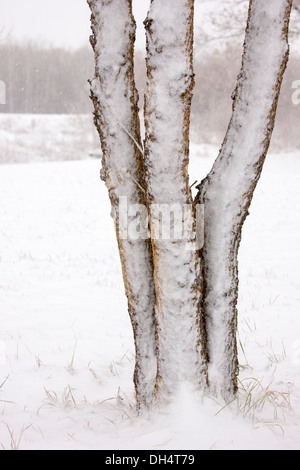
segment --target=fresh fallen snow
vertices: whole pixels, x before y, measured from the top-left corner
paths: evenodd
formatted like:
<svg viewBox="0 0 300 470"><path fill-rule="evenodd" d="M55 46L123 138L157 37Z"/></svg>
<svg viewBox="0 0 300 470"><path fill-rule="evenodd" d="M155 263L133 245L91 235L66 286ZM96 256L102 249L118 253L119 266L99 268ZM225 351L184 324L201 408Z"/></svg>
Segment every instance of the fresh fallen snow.
<svg viewBox="0 0 300 470"><path fill-rule="evenodd" d="M179 391L174 402L168 409L154 411L151 416L137 417L134 410L132 375L133 371L133 340L123 291L121 274L106 188L99 178L100 163L96 160L0 165L0 311L1 319L0 342L0 444L1 448L41 449L300 449L300 443L300 284L299 270L300 195L298 187L300 174L300 154L269 155L251 207L251 214L245 225L240 255L239 338L240 342L241 384L246 391L240 390L239 400L221 410L222 405L208 398L202 399L185 389ZM218 149L206 146L192 146L191 181L202 178L210 168Z"/></svg>
<svg viewBox="0 0 300 470"><path fill-rule="evenodd" d="M6 114L0 114L0 163L20 163L32 161L41 161L72 160L85 159L99 147L99 138L94 127L92 114L72 115Z"/></svg>

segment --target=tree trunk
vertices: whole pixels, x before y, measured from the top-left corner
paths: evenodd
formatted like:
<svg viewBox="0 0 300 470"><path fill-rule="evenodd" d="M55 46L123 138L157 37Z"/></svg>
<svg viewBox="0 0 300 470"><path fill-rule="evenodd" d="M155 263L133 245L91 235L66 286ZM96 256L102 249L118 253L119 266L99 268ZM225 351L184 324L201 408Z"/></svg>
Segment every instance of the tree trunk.
<svg viewBox="0 0 300 470"><path fill-rule="evenodd" d="M233 96L233 114L220 153L211 171L198 188L198 195L193 202L188 177L190 108L194 83L193 64L193 24L194 0L152 0L145 24L147 43L147 84L144 109L146 134L143 154L138 114L138 95L135 87L133 55L135 31L131 0L88 0L92 13L92 43L95 54L95 77L91 82L91 95L95 110L95 123L100 136L103 154L101 175L108 188L116 230L128 307L133 329L136 354L134 380L138 406L150 405L154 398L169 399L179 385L186 382L198 390L209 384L211 393L229 402L237 392L238 361L237 347L238 253L243 227L270 143L282 80L288 59L288 29L292 0L250 0L242 66ZM127 208L140 207L142 211L146 204L149 215L150 240L129 233ZM205 235L203 248L198 252L195 214L197 203L205 205Z"/></svg>
<svg viewBox="0 0 300 470"><path fill-rule="evenodd" d="M219 155L211 171L198 188L197 202L205 203L205 241L201 255L203 263L203 291L202 310L207 336L208 376L211 391L216 395L221 395L227 402L233 398L237 390L238 361L236 336L237 324L238 278L238 252L243 224L247 216L255 188L259 179L271 139L282 80L288 59L288 29L292 0L280 0L272 1L250 0L249 13L245 39L242 66L233 97L233 114Z"/></svg>
<svg viewBox="0 0 300 470"><path fill-rule="evenodd" d="M135 23L132 13L132 0L88 0L92 14L91 19L93 33L91 40L95 55L95 77L91 82L91 96L95 108L94 121L100 136L103 155L101 177L105 181L109 194L115 226L130 317L132 323L136 353L134 380L138 406L150 405L153 395L157 372L154 308L155 300L151 246L149 240L130 238L126 230L127 216L127 209L137 204L145 204L144 183L144 169L138 111L138 96L134 81L134 57ZM125 213L120 210L124 199Z"/></svg>
<svg viewBox="0 0 300 470"><path fill-rule="evenodd" d="M146 133L145 142L145 156L147 195L148 205L150 209L150 222L154 267L154 278L156 294L156 307L158 366L157 394L160 398L172 395L180 383L187 382L197 389L205 382L205 359L202 348L203 342L203 332L200 320L200 261L196 251L195 228L195 220L188 175L190 107L194 83L193 64L193 22L194 0L183 0L179 2L168 0L152 0L149 12L145 22L147 45L147 83L144 112Z"/></svg>

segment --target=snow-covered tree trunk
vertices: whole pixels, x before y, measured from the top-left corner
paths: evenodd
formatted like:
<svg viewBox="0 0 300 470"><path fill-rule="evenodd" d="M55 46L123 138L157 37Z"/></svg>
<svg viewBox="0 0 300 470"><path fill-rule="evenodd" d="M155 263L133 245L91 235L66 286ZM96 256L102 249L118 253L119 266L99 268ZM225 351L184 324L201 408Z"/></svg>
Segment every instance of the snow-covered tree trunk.
<svg viewBox="0 0 300 470"><path fill-rule="evenodd" d="M198 388L205 383L205 359L202 348L203 342L203 334L200 312L200 261L196 251L195 228L195 220L188 174L190 107L194 83L193 64L193 22L194 0L152 0L145 24L147 44L147 83L144 112L146 133L145 140L145 158L147 193L147 198L150 209L150 222L154 267L154 278L156 293L156 308L158 363L158 378L156 386L157 396L163 397L172 395L180 383L187 382Z"/></svg>
<svg viewBox="0 0 300 470"><path fill-rule="evenodd" d="M237 258L243 224L246 219L255 188L259 179L268 149L273 129L278 99L282 80L288 59L288 29L292 0L250 0L249 13L245 39L242 67L233 97L233 114L219 155L211 171L199 187L197 201L205 204L205 243L201 254L204 268L204 285L202 311L206 324L208 363L208 378L211 391L227 400L232 399L237 390L238 365L236 335L237 322L238 274L238 262Z"/></svg>
<svg viewBox="0 0 300 470"><path fill-rule="evenodd" d="M194 83L193 64L193 26L194 0L152 0L145 24L147 43L147 83L144 112L146 133L143 153L138 113L138 96L134 81L134 50L135 28L131 0L88 0L92 13L92 43L95 54L95 77L91 82L91 95L95 109L95 124L99 132L103 153L102 177L108 189L115 223L124 281L136 350L136 363L134 377L138 406L151 404L154 398L170 397L181 383L187 382L195 389L204 389L208 383L212 393L228 401L234 397L237 390L238 361L237 350L238 251L243 227L270 143L282 80L288 59L288 29L292 0L250 0L241 72L233 96L233 114L220 153L211 171L198 188L198 195L193 202L188 176L190 108ZM146 205L149 215L150 241L145 233L141 238L127 230L128 218L127 208L139 208L142 212ZM198 249L195 211L198 203L205 206L205 235L203 248ZM147 232L149 220L145 217L144 224Z"/></svg>
<svg viewBox="0 0 300 470"><path fill-rule="evenodd" d="M145 204L144 181L144 173L138 111L138 96L134 81L134 59L135 23L132 13L132 0L88 0L92 14L91 18L92 30L91 42L95 55L95 77L91 82L91 95L95 110L94 117L101 141L103 155L101 177L105 182L108 189L115 226L129 311L133 329L136 354L136 361L134 379L138 406L150 405L153 395L157 372L154 310L155 300L151 246L149 240L131 238L126 230L127 209L138 204Z"/></svg>

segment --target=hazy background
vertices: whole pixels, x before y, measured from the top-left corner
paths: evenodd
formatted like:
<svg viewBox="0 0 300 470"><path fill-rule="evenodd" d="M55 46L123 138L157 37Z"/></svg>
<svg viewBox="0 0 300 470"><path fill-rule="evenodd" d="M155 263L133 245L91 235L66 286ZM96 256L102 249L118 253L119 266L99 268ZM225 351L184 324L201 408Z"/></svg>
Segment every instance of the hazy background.
<svg viewBox="0 0 300 470"><path fill-rule="evenodd" d="M88 44L88 40L90 32L90 11L86 0L0 0L0 24L7 32L11 31L13 38L23 41L30 39L35 41L44 46L63 47L73 50ZM149 2L146 0L133 0L134 12L136 18L139 25L137 37L137 45L143 48L144 42L144 36L141 22L145 19Z"/></svg>
<svg viewBox="0 0 300 470"><path fill-rule="evenodd" d="M89 44L90 26L90 10L85 0L0 0L0 79L6 84L6 104L0 105L0 162L26 161L32 159L57 159L82 158L89 155L99 154L99 145L92 121L92 107L89 95L88 79L93 77L93 53ZM248 0L196 0L195 19L195 63L196 83L192 108L191 135L192 142L221 145L231 112L231 96L240 67ZM300 79L299 44L299 29L300 11L294 10L291 26L291 58L282 89L276 125L271 149L289 151L300 147L299 117L300 107L292 104L292 82ZM145 40L143 24L150 0L133 0L134 12L137 24L136 57L136 80L140 95L140 107L142 111L145 85ZM295 5L299 5L300 1L296 0Z"/></svg>

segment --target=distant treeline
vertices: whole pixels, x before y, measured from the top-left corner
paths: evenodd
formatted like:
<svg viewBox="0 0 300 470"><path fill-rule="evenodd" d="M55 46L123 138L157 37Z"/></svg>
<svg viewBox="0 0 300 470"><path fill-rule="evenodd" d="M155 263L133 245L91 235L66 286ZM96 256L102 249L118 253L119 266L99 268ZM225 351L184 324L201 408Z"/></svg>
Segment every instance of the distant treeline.
<svg viewBox="0 0 300 470"><path fill-rule="evenodd" d="M60 49L47 49L33 43L23 45L11 43L0 43L0 79L6 83L6 105L0 105L0 113L58 114L84 114L92 112L88 80L93 77L94 69L92 49L87 46L75 51ZM221 51L199 57L195 62L196 83L192 108L191 133L193 141L221 144L231 113L231 95L234 88L241 61L241 47L231 45ZM273 143L286 149L300 147L300 106L295 106L292 102L292 83L300 78L300 64L299 57L291 57L282 88ZM145 60L142 53L137 52L135 68L137 85L140 93L140 107L143 108L143 95L145 87Z"/></svg>
<svg viewBox="0 0 300 470"><path fill-rule="evenodd" d="M17 44L0 44L0 79L6 83L6 105L0 105L0 112L9 113L67 114L72 113L87 113L91 111L91 106L89 98L89 86L87 81L93 74L93 56L87 47L73 52L62 49L51 49L41 48L37 44L29 43L25 46Z"/></svg>
<svg viewBox="0 0 300 470"><path fill-rule="evenodd" d="M192 108L192 138L205 142L221 143L226 131L232 111L232 101L231 96L236 84L236 79L240 70L242 50L240 47L229 45L225 50L205 56L202 60L195 62L195 71L196 83ZM291 50L288 66L283 80L271 146L275 149L288 151L300 147L300 105L296 106L292 99L294 92L293 83L300 79L300 55L295 51Z"/></svg>

